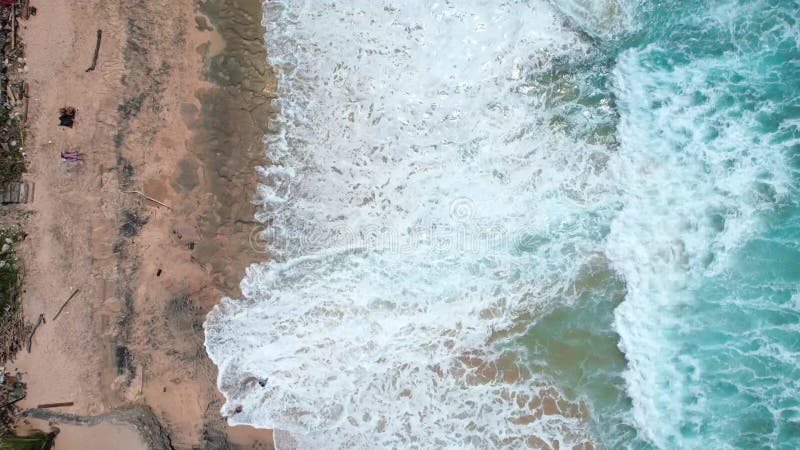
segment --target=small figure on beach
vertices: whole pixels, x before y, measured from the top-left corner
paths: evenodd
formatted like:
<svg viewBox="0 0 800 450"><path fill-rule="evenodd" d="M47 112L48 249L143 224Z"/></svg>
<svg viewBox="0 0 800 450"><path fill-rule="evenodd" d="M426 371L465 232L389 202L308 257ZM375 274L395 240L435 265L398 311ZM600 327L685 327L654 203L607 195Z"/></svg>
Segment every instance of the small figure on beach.
<svg viewBox="0 0 800 450"><path fill-rule="evenodd" d="M68 162L77 162L82 161L83 154L79 152L75 151L61 151L60 155L63 161Z"/></svg>

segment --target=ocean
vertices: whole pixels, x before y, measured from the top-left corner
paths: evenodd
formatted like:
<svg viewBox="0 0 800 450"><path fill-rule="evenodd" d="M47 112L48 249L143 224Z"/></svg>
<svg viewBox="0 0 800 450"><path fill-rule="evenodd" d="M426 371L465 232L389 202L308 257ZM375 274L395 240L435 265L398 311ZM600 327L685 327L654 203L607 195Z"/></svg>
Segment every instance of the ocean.
<svg viewBox="0 0 800 450"><path fill-rule="evenodd" d="M225 298L209 315L205 324L207 352L219 369L218 385L227 400L221 411L231 423L275 429L277 448L470 448L792 449L800 447L800 2L785 0L642 1L604 0L353 0L347 1L279 0L265 2L264 21L269 58L279 77L279 117L271 126L257 200L261 208L251 244L264 253L264 262L247 268L240 298Z"/></svg>

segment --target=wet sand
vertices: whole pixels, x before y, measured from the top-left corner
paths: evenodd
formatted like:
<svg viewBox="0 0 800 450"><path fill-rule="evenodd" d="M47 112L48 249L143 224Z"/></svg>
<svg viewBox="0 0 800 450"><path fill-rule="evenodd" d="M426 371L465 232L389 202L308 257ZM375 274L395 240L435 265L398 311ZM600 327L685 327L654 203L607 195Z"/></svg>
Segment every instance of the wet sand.
<svg viewBox="0 0 800 450"><path fill-rule="evenodd" d="M206 313L223 295L236 296L246 266L265 257L249 247L248 238L254 227L252 198L257 181L254 167L265 162L263 141L276 82L265 62L260 0L57 0L34 3L39 12L23 26L31 92L28 178L36 182L36 199L30 206L26 229L29 235L20 250L27 270L23 304L29 321L44 313L48 321L35 334L32 353L22 353L10 367L21 370L29 387L23 409L50 402L73 401L75 405L59 411L82 416L107 413L134 404L150 408L176 448L271 448L271 432L243 427L228 428L219 412L223 400L215 388L216 369L204 353L202 324ZM57 127L58 108L68 105L79 109L74 128ZM98 28L104 31L97 69L88 73ZM86 154L80 163L61 162L61 150L75 150ZM75 289L81 290L55 321L52 316ZM168 206L146 200L139 192Z"/></svg>

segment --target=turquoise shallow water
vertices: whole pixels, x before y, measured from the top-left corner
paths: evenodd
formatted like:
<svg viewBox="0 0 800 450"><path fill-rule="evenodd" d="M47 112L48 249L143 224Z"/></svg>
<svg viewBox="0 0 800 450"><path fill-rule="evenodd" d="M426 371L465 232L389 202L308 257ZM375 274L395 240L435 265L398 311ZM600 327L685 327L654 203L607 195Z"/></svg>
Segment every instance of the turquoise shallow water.
<svg viewBox="0 0 800 450"><path fill-rule="evenodd" d="M528 347L531 363L552 376L568 396L590 402L594 435L603 448L798 448L800 441L800 193L797 189L800 147L800 4L792 1L721 1L674 2L628 5L630 22L616 33L601 33L595 23L572 13L575 23L595 38L601 64L583 70L582 80L595 80L592 90L584 84L581 97L597 96L597 86L613 98L618 114L613 125L621 159L636 162L637 173L621 169L620 203L605 238L611 271L579 293L577 301L556 309L530 329L522 341ZM567 14L576 11L570 2Z"/></svg>

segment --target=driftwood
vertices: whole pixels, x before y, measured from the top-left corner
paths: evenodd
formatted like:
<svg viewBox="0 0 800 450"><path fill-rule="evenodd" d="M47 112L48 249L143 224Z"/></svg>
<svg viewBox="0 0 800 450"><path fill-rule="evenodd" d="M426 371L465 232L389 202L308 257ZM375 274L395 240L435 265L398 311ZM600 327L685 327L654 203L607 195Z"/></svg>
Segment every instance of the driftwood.
<svg viewBox="0 0 800 450"><path fill-rule="evenodd" d="M131 194L137 194L141 196L150 201L154 202L171 210L171 207L159 201L144 194L143 192L133 190L135 191L122 191L120 192Z"/></svg>
<svg viewBox="0 0 800 450"><path fill-rule="evenodd" d="M145 381L145 375L146 363L142 365L141 372L141 377L140 390L139 394L142 395Z"/></svg>
<svg viewBox="0 0 800 450"><path fill-rule="evenodd" d="M36 323L33 327L28 336L27 345L27 352L30 353L31 351L32 343L32 339L36 330L41 324L46 322L44 316L44 314L40 314L38 319Z"/></svg>
<svg viewBox="0 0 800 450"><path fill-rule="evenodd" d="M1 405L0 406L0 410L1 410L18 402L26 398L26 395L24 394L18 398L14 400L9 401Z"/></svg>
<svg viewBox="0 0 800 450"><path fill-rule="evenodd" d="M7 95L12 105L16 105L17 101L17 99L13 92L10 82L6 87Z"/></svg>
<svg viewBox="0 0 800 450"><path fill-rule="evenodd" d="M28 84L26 80L22 85L22 95L21 93L23 104L23 122L27 124L28 116L28 100L29 96L28 91ZM24 138L24 133L23 136Z"/></svg>
<svg viewBox="0 0 800 450"><path fill-rule="evenodd" d="M45 404L41 404L37 405L37 408L42 409L61 407L73 406L74 402L69 401L71 402L62 402Z"/></svg>
<svg viewBox="0 0 800 450"><path fill-rule="evenodd" d="M79 289L76 289L65 302L64 302L55 315L52 320L55 321L62 311L70 301L79 291Z"/></svg>
<svg viewBox="0 0 800 450"><path fill-rule="evenodd" d="M12 4L11 12L10 16L11 24L11 50L15 49L16 43L16 37L15 39L16 31L16 4Z"/></svg>
<svg viewBox="0 0 800 450"><path fill-rule="evenodd" d="M101 42L102 34L102 30L98 28L97 33L97 38L96 45L91 66L85 71L88 72L95 70L97 61L98 59Z"/></svg>

